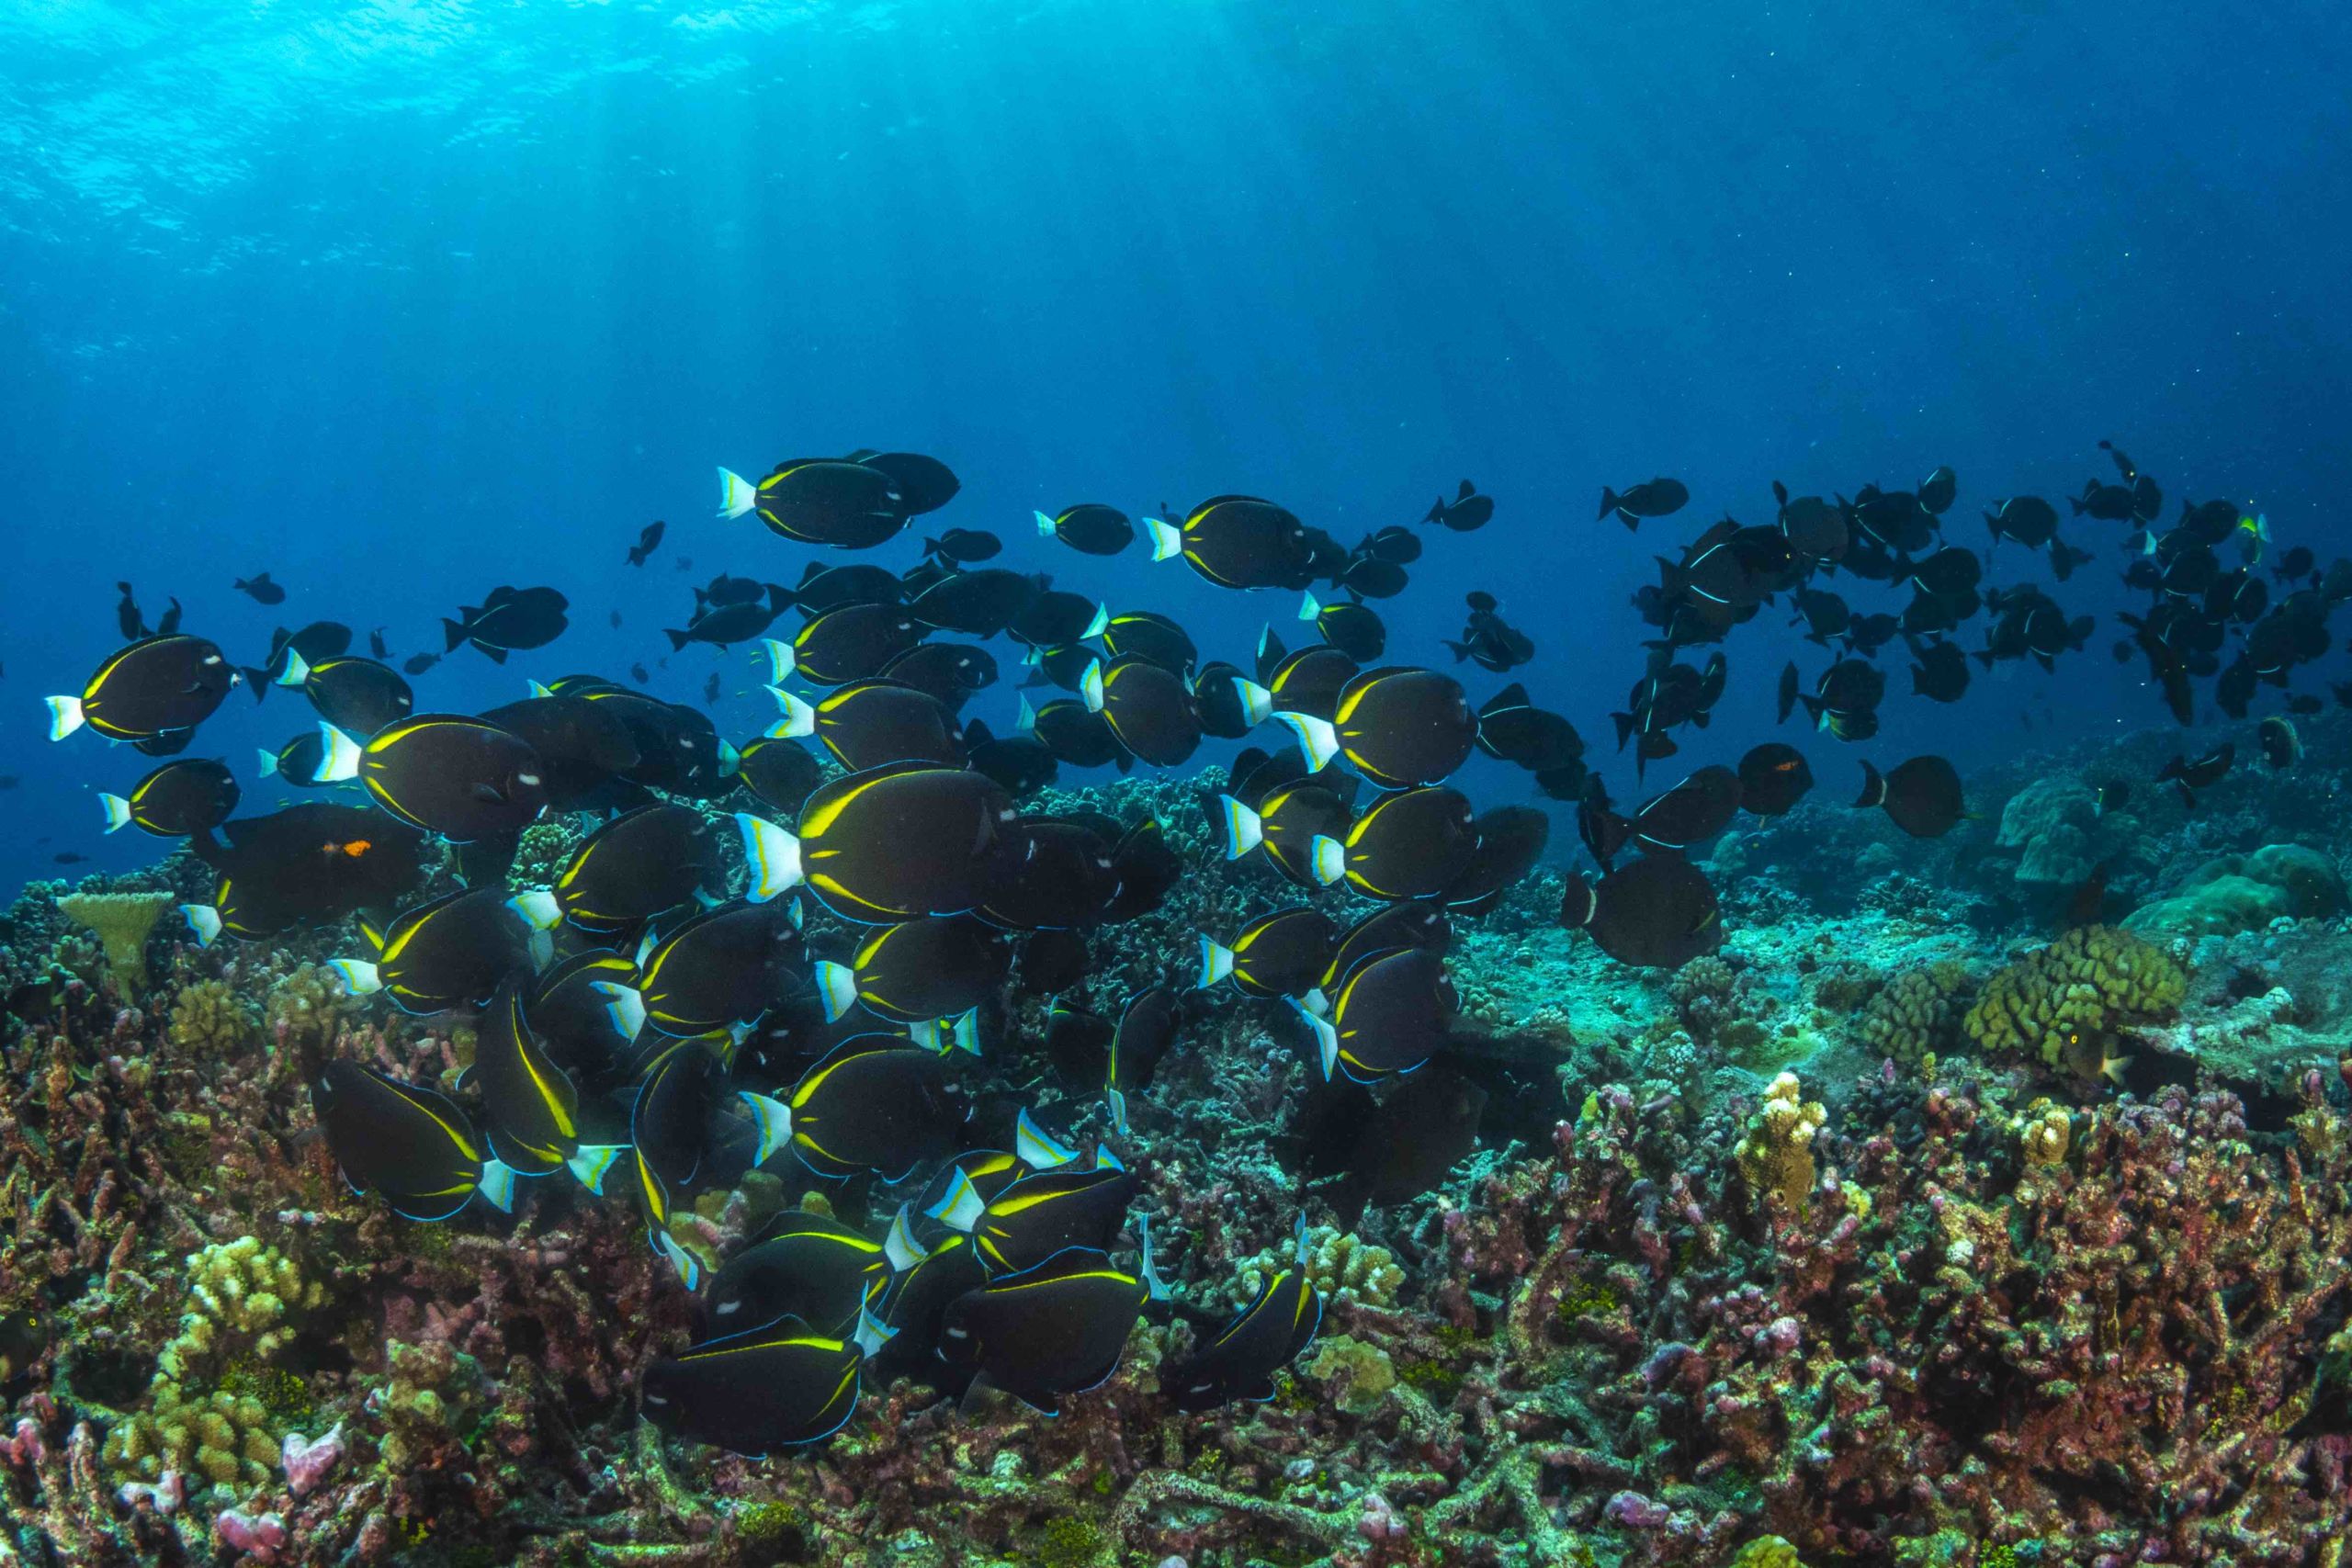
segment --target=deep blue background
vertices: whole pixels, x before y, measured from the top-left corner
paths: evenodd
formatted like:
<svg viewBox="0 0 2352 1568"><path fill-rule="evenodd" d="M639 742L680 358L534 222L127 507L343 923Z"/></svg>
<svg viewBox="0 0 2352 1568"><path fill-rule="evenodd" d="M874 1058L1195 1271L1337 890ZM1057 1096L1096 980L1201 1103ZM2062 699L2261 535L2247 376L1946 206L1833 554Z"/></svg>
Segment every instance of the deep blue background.
<svg viewBox="0 0 2352 1568"><path fill-rule="evenodd" d="M1218 593L1175 566L1092 561L1029 536L1029 509L1101 499L1139 513L1227 490L1270 494L1344 537L1418 515L1464 474L1500 499L1494 525L1432 545L1392 621L1392 658L1442 660L1465 588L1491 587L1542 649L1528 681L1606 753L1608 717L1640 669L1627 594L1712 516L1769 519L1773 477L1802 493L1960 470L1955 538L1982 545L1979 508L2013 491L2058 496L2107 469L2094 442L2112 435L2177 495L2229 494L2263 506L2282 540L2345 548L2348 17L2335 5L1559 6L938 0L854 6L283 4L34 5L0 16L0 539L6 574L2 876L42 874L66 848L125 867L164 848L131 832L100 842L92 789L127 787L148 764L86 734L45 747L38 697L74 689L113 644L114 579L255 660L272 625L327 616L389 627L398 654L438 642L435 619L501 581L558 583L574 598L574 632L501 673L468 652L418 681L421 707L469 707L518 695L526 673L626 670L719 567L790 581L805 555L746 522L713 523L713 468L877 444L940 454L967 486L939 524L994 528L1069 585L1176 615L1228 658L1294 601ZM2072 728L2155 723L2161 706L2108 659L2105 625L2087 656L1979 685L1959 710L1891 698L1886 734L1864 750L1808 739L1825 789L1847 794L1853 759L1939 748L1975 763ZM1758 736L1791 635L1763 623L1735 635L1724 722L1679 761L1729 760ZM1592 521L1598 489L1661 472L1690 483L1691 510L1635 537ZM239 694L197 743L242 770L305 713L281 694L258 713ZM2117 529L2071 529L2102 561L2061 595L2072 608L2114 608ZM643 572L620 559L641 524L662 516L671 542ZM274 612L228 591L265 566L295 595ZM712 655L674 658L657 690L697 694ZM769 705L742 697L719 715L740 739ZM1496 771L1473 777L1487 803L1524 784ZM971 711L1007 723L1014 698L1000 689Z"/></svg>

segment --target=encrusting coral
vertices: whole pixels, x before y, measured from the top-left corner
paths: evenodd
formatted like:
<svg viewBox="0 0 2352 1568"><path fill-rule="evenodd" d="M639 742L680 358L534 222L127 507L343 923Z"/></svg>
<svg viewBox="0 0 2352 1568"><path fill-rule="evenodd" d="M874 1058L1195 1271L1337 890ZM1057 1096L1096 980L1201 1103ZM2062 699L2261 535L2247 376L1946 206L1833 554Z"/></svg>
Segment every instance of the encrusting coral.
<svg viewBox="0 0 2352 1568"><path fill-rule="evenodd" d="M58 909L88 929L98 938L108 964L126 987L144 986L148 976L144 948L162 913L178 900L170 893L77 893L58 898Z"/></svg>
<svg viewBox="0 0 2352 1568"><path fill-rule="evenodd" d="M2118 1032L2132 1024L2159 1021L2177 1008L2187 994L2188 976L2182 965L2151 943L2116 927L2090 926L2075 930L1991 976L1962 1021L1966 1034L1988 1053L2023 1053L2052 1066L2066 1066L2096 1077Z"/></svg>

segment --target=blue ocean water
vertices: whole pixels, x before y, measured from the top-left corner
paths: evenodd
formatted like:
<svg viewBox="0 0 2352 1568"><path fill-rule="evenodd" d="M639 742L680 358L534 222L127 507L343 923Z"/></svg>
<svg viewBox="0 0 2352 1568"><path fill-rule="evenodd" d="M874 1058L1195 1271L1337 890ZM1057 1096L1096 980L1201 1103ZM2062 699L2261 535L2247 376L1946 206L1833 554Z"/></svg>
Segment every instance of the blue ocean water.
<svg viewBox="0 0 2352 1568"><path fill-rule="evenodd" d="M872 445L938 454L966 484L940 525L993 528L1064 585L1178 616L1210 653L1238 660L1289 595L1230 595L1136 555L1096 562L1029 537L1030 509L1101 499L1139 514L1226 491L1271 495L1345 540L1419 515L1465 475L1499 502L1485 532L1436 537L1390 615L1392 659L1442 661L1465 590L1489 588L1539 646L1526 682L1608 757L1609 718L1642 667L1630 592L1713 516L1769 521L1771 479L1823 493L1959 470L1958 538L1997 496L2077 491L2112 436L2177 495L2256 502L2282 542L2341 548L2348 321L2341 300L2352 17L2327 5L1421 6L1060 0L655 5L17 2L0 9L0 429L6 795L0 875L126 868L156 856L153 840L100 837L95 791L124 788L151 764L86 736L45 747L38 698L73 689L114 645L115 581L257 663L272 627L326 616L385 630L396 656L439 646L438 619L502 583L555 583L573 601L567 637L500 671L465 650L418 680L420 707L468 710L522 694L523 677L656 660L697 583L720 569L791 581L806 555L749 524L713 521L714 469ZM2109 661L2105 623L2086 655L1984 680L1957 710L1892 696L1874 757L1941 749L1967 767L2065 733L2164 721L2138 668ZM1710 761L1763 737L1779 666L1826 658L1762 627L1734 641ZM196 748L238 767L309 720L288 694L225 707ZM1598 490L1661 473L1690 483L1691 508L1635 536L1593 519ZM2120 529L2069 525L2100 559L2059 594L2071 611L2120 608ZM773 712L735 655L717 716L739 739ZM692 649L652 672L662 695L694 701L718 656ZM1856 749L1807 739L1826 790L1847 791ZM230 590L266 568L292 595L269 610ZM641 570L622 552L654 517L671 536ZM1500 770L1470 775L1482 804L1525 784ZM1015 700L1000 687L969 711L1001 726ZM914 533L878 555L910 564Z"/></svg>

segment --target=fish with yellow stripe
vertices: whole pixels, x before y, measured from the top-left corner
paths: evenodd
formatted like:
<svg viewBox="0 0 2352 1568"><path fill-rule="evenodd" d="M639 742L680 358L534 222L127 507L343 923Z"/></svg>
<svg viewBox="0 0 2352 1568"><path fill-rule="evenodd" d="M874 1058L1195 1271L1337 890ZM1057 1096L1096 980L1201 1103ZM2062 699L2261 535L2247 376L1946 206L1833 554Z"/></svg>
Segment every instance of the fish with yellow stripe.
<svg viewBox="0 0 2352 1568"><path fill-rule="evenodd" d="M389 727L363 744L332 724L321 723L324 751L314 776L319 784L359 780L378 804L401 820L459 843L514 832L533 821L548 803L541 760L528 742L486 719L454 715L420 715Z"/></svg>
<svg viewBox="0 0 2352 1568"><path fill-rule="evenodd" d="M981 773L923 762L898 762L828 781L810 795L798 815L797 833L748 813L736 816L752 874L750 898L762 902L802 884L830 910L844 919L871 924L966 912L981 903L1017 813L1005 790Z"/></svg>
<svg viewBox="0 0 2352 1568"><path fill-rule="evenodd" d="M611 937L633 931L646 919L724 887L718 839L708 818L684 806L662 804L641 807L611 819L582 841L558 874L552 891L566 923L593 935Z"/></svg>
<svg viewBox="0 0 2352 1568"><path fill-rule="evenodd" d="M478 1134L462 1110L438 1091L398 1081L370 1067L343 1058L330 1061L311 1085L313 1108L345 1178L355 1191L379 1193L397 1214L426 1223L450 1218L478 1194L503 1212L512 1207L514 1171L486 1154Z"/></svg>
<svg viewBox="0 0 2352 1568"><path fill-rule="evenodd" d="M707 1341L647 1368L642 1385L643 1412L654 1424L677 1436L752 1456L824 1439L848 1422L860 1400L864 1362L896 1332L861 1308L857 1331L846 1340L818 1333L794 1318L755 1331Z"/></svg>
<svg viewBox="0 0 2352 1568"><path fill-rule="evenodd" d="M861 1308L876 1304L891 1280L892 1263L884 1245L827 1215L797 1209L781 1213L763 1225L752 1244L729 1258L713 1276L703 1299L707 1320L727 1332L740 1334L763 1329L790 1316L826 1333L837 1333L855 1321Z"/></svg>
<svg viewBox="0 0 2352 1568"><path fill-rule="evenodd" d="M956 1147L969 1111L938 1053L911 1045L899 1035L865 1034L845 1039L779 1098L745 1089L739 1097L751 1111L760 1134L754 1163L763 1163L786 1147L812 1172L831 1179L877 1172L887 1183L904 1179L924 1163L947 1157Z"/></svg>
<svg viewBox="0 0 2352 1568"><path fill-rule="evenodd" d="M199 637L177 633L134 641L104 660L78 694L46 698L51 716L49 739L55 742L85 727L110 739L138 741L189 731L212 715L241 677L215 643Z"/></svg>
<svg viewBox="0 0 2352 1568"><path fill-rule="evenodd" d="M1061 1150L1062 1163L1052 1168L1035 1168L983 1202L976 1187L961 1171L950 1179L945 1197L927 1212L932 1219L970 1235L978 1257L992 1274L1012 1273L1039 1264L1068 1247L1105 1247L1125 1223L1128 1206L1139 1187L1136 1179L1106 1148L1099 1148L1091 1160L1083 1164L1072 1151Z"/></svg>
<svg viewBox="0 0 2352 1568"><path fill-rule="evenodd" d="M104 793L99 797L109 834L128 825L157 837L185 837L219 827L234 810L242 792L225 764L207 759L183 759L163 764L143 776L126 797Z"/></svg>
<svg viewBox="0 0 2352 1568"><path fill-rule="evenodd" d="M692 1039L745 1026L790 992L803 954L796 903L745 903L738 899L701 912L658 939L648 933L630 982L596 981L594 987L605 998L614 1024L625 1040L634 1041L647 1025L672 1038Z"/></svg>
<svg viewBox="0 0 2352 1568"><path fill-rule="evenodd" d="M1103 1250L1074 1246L1016 1273L993 1280L950 1301L942 1314L938 1353L952 1366L968 1374L977 1385L999 1388L1035 1408L1052 1414L1061 1396L1097 1387L1115 1373L1127 1339L1146 1303L1158 1293L1148 1268L1134 1273L1115 1267Z"/></svg>
<svg viewBox="0 0 2352 1568"><path fill-rule="evenodd" d="M1238 1399L1262 1402L1274 1397L1273 1374L1289 1365L1312 1344L1321 1323L1324 1303L1310 1277L1305 1213L1297 1218L1293 1258L1288 1265L1262 1280L1251 1300L1225 1325L1174 1364L1162 1379L1178 1409L1191 1414L1205 1411Z"/></svg>
<svg viewBox="0 0 2352 1568"><path fill-rule="evenodd" d="M1315 1036L1321 1069L1327 1080L1337 1071L1361 1083L1409 1073L1427 1060L1443 1042L1456 999L1441 954L1421 947L1404 947L1368 953L1340 982L1331 995L1328 1018L1295 998L1293 1006Z"/></svg>
<svg viewBox="0 0 2352 1568"><path fill-rule="evenodd" d="M480 1021L474 1060L458 1085L480 1089L491 1153L523 1177L538 1177L568 1166L589 1190L601 1191L605 1173L624 1151L621 1145L582 1145L580 1139L578 1093L569 1076L548 1057L527 1016L525 999L532 983L526 971L510 971L494 993Z"/></svg>
<svg viewBox="0 0 2352 1568"><path fill-rule="evenodd" d="M329 964L354 996L382 992L404 1011L424 1015L487 1000L512 969L546 956L547 933L558 921L556 900L545 888L511 895L501 886L458 890L403 912L380 931L362 919L360 928L376 947L374 960L338 959Z"/></svg>

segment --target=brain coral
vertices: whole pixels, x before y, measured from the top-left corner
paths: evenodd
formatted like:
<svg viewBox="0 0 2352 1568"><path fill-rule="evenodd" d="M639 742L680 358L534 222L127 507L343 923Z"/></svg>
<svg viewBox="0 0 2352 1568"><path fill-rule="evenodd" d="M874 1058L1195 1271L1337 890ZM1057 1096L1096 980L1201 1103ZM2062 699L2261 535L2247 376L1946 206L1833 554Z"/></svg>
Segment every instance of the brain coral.
<svg viewBox="0 0 2352 1568"><path fill-rule="evenodd" d="M2106 925L2079 928L1992 976L1962 1021L1966 1034L1986 1051L2031 1053L2047 1064L2098 1069L2109 1037L2120 1026L2157 1020L2177 1009L2187 993L2187 971L2159 949L2128 932Z"/></svg>

